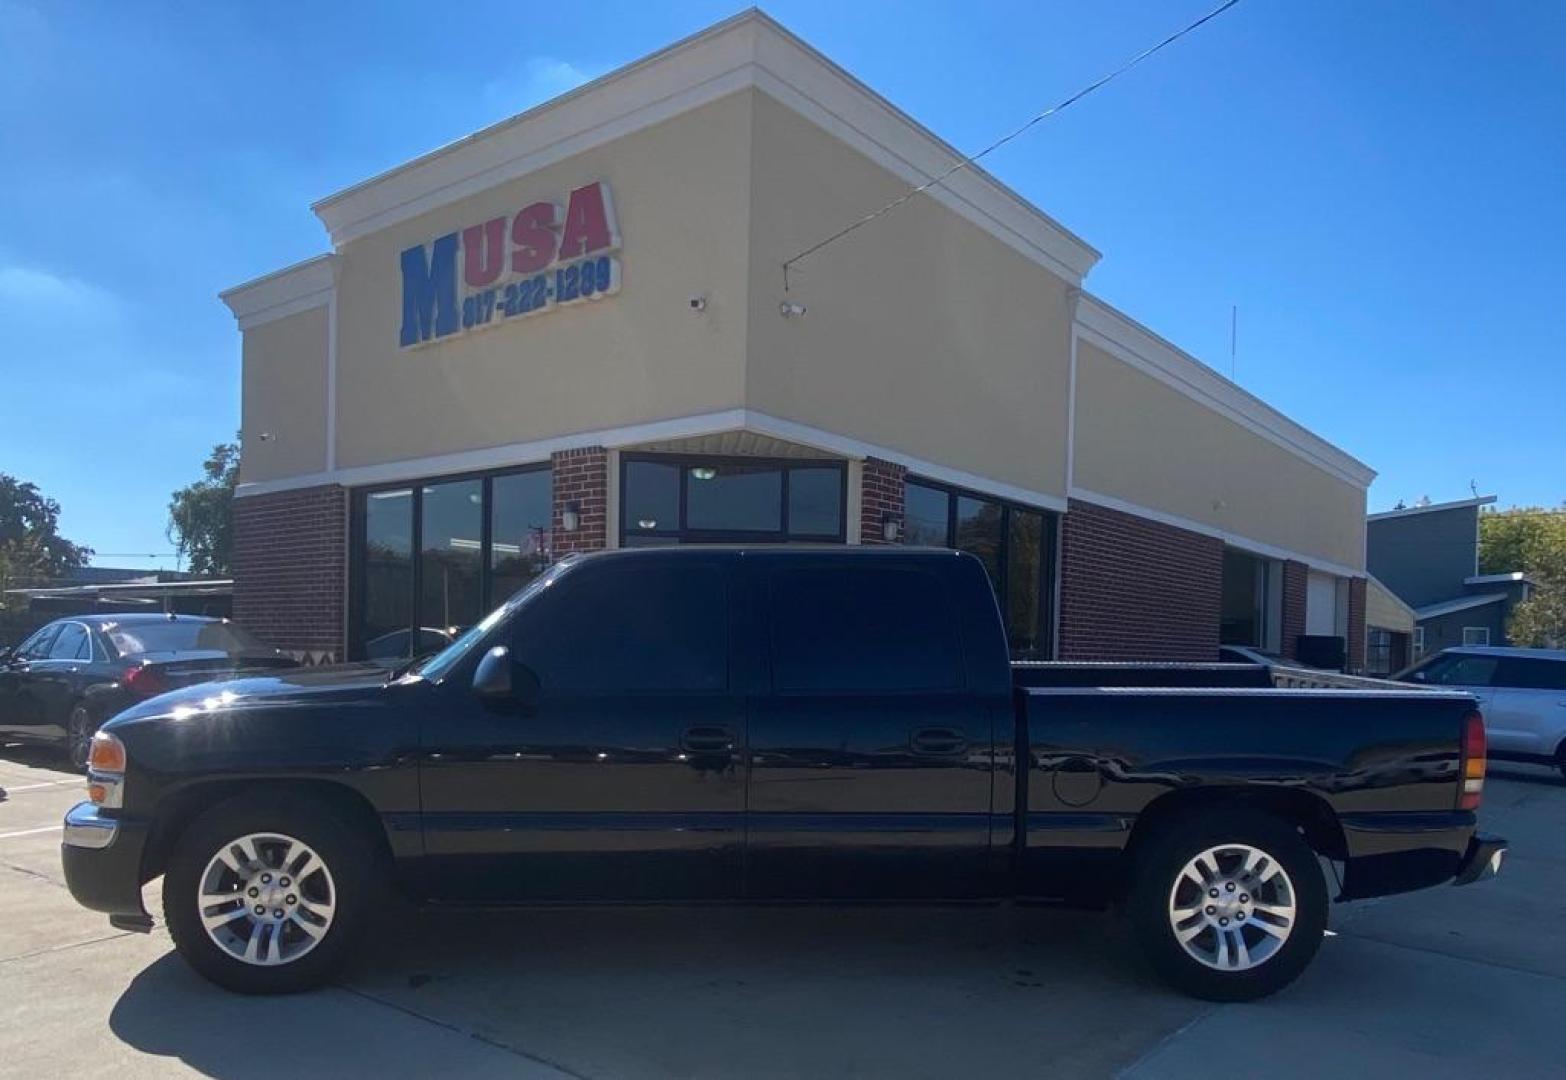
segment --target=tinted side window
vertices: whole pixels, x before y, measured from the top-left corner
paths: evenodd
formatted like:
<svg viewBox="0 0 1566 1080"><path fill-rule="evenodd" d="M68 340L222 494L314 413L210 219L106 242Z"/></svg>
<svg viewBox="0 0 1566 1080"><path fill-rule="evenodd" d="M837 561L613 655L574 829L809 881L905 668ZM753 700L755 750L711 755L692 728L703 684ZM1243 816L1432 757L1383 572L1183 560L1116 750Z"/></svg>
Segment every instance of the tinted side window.
<svg viewBox="0 0 1566 1080"><path fill-rule="evenodd" d="M574 580L569 576L518 625L513 646L514 655L536 672L546 693L681 692L717 692L728 686L728 612L726 574L716 565L695 563L594 568Z"/></svg>
<svg viewBox="0 0 1566 1080"><path fill-rule="evenodd" d="M1566 661L1554 661L1541 659L1519 658L1504 661L1497 679L1498 685L1527 689L1566 690Z"/></svg>
<svg viewBox="0 0 1566 1080"><path fill-rule="evenodd" d="M41 659L47 657L53 640L60 628L59 624L51 624L38 631L21 644L17 650L17 656L28 659Z"/></svg>
<svg viewBox="0 0 1566 1080"><path fill-rule="evenodd" d="M824 567L781 569L773 573L770 584L773 679L777 691L852 691L879 692L950 690L962 686L962 654L953 602L945 582L936 573L909 567Z"/></svg>
<svg viewBox="0 0 1566 1080"><path fill-rule="evenodd" d="M50 648L50 658L55 659L76 659L87 656L88 641L85 629L79 623L65 623Z"/></svg>
<svg viewBox="0 0 1566 1080"><path fill-rule="evenodd" d="M1457 655L1439 658L1423 669L1426 683L1434 685L1447 685L1485 687L1491 686L1499 661L1496 657L1484 656Z"/></svg>

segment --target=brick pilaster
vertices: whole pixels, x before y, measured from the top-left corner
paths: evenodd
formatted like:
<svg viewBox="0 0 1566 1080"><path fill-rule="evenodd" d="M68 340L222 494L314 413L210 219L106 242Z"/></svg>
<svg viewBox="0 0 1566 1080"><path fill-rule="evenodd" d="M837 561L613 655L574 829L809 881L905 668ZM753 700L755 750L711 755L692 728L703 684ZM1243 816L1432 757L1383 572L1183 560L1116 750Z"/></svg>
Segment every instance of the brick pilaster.
<svg viewBox="0 0 1566 1080"><path fill-rule="evenodd" d="M1362 577L1349 578L1346 644L1346 670L1352 674L1364 671L1366 659L1367 580Z"/></svg>
<svg viewBox="0 0 1566 1080"><path fill-rule="evenodd" d="M905 492L906 470L904 466L870 456L863 461L860 515L860 539L862 544L885 544L883 528L886 516L891 515L902 521L905 511Z"/></svg>
<svg viewBox="0 0 1566 1080"><path fill-rule="evenodd" d="M311 663L332 663L345 658L344 615L347 587L347 491L336 484L236 498L233 505L234 620L266 642Z"/></svg>
<svg viewBox="0 0 1566 1080"><path fill-rule="evenodd" d="M1280 652L1287 659L1297 659L1298 637L1305 633L1308 589L1308 568L1305 563L1289 560L1282 563L1281 632Z"/></svg>
<svg viewBox="0 0 1566 1080"><path fill-rule="evenodd" d="M607 477L608 454L604 448L595 446L556 452L551 457L553 492L552 537L551 553L555 559L572 553L602 550L607 546ZM570 503L577 503L578 527L572 532L565 531L563 517Z"/></svg>
<svg viewBox="0 0 1566 1080"><path fill-rule="evenodd" d="M1173 661L1212 661L1217 658L1221 614L1223 541L1078 500L1071 500L1062 523L1059 657L1064 660Z"/></svg>

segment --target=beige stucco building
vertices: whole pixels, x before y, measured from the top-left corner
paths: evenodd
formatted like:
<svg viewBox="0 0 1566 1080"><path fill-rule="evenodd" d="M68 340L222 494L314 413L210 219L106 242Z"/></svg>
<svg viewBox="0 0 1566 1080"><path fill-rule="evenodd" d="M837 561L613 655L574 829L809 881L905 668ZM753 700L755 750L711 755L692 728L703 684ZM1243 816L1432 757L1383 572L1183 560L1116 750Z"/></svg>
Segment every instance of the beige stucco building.
<svg viewBox="0 0 1566 1080"><path fill-rule="evenodd" d="M1212 658L1221 639L1294 655L1301 634L1344 637L1354 667L1363 651L1365 491L1373 472L1084 289L1099 252L979 168L967 169L783 272L785 261L953 164L955 150L766 16L750 11L539 107L316 203L331 252L223 293L243 332L243 462L236 516L236 616L281 645L317 655L392 655L432 644L564 553L630 544L723 541L927 542L965 547L987 561L1018 653L1069 657Z"/></svg>

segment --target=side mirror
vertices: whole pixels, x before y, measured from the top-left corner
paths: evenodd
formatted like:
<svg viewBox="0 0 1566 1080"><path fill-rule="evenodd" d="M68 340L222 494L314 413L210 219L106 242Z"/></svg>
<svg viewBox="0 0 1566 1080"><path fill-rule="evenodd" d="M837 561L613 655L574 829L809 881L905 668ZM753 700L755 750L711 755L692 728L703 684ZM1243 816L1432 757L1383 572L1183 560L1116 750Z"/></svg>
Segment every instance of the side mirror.
<svg viewBox="0 0 1566 1080"><path fill-rule="evenodd" d="M536 674L529 667L514 661L505 645L489 649L480 660L474 672L472 687L475 694L486 701L512 703L529 713L536 708L540 687Z"/></svg>

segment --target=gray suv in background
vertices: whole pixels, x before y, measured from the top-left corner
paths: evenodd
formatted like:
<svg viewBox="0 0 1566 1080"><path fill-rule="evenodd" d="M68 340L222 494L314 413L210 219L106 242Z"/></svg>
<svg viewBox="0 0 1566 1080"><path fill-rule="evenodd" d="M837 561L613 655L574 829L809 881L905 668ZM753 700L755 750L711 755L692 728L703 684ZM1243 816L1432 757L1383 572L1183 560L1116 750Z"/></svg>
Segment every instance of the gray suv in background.
<svg viewBox="0 0 1566 1080"><path fill-rule="evenodd" d="M1449 648L1413 666L1397 676L1398 681L1464 690L1475 694L1485 718L1490 755L1494 757L1554 765L1566 776L1566 650L1489 647Z"/></svg>

